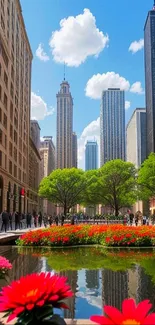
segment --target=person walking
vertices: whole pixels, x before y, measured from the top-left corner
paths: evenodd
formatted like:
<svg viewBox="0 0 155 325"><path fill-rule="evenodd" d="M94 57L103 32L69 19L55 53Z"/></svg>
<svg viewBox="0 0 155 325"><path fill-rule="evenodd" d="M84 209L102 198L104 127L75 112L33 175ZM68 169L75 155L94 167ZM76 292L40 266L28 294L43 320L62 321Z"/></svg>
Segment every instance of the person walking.
<svg viewBox="0 0 155 325"><path fill-rule="evenodd" d="M58 226L59 221L58 214L57 216L56 214L55 219L56 226Z"/></svg>
<svg viewBox="0 0 155 325"><path fill-rule="evenodd" d="M43 226L42 225L42 214L43 213L39 212L38 219L39 227Z"/></svg>
<svg viewBox="0 0 155 325"><path fill-rule="evenodd" d="M9 224L11 231L12 229L12 222L13 214L9 213Z"/></svg>
<svg viewBox="0 0 155 325"><path fill-rule="evenodd" d="M27 228L31 228L31 225L32 217L30 213L27 213L26 218Z"/></svg>
<svg viewBox="0 0 155 325"><path fill-rule="evenodd" d="M134 225L133 224L134 215L131 211L129 214L130 226Z"/></svg>
<svg viewBox="0 0 155 325"><path fill-rule="evenodd" d="M15 212L15 230L20 229L20 217L19 212Z"/></svg>
<svg viewBox="0 0 155 325"><path fill-rule="evenodd" d="M7 231L7 230L9 222L9 215L7 211L5 209L3 213L2 211L2 222L1 231L3 231L3 227L6 233Z"/></svg>
<svg viewBox="0 0 155 325"><path fill-rule="evenodd" d="M61 217L61 227L62 225L63 227L64 223L65 218L63 214Z"/></svg>

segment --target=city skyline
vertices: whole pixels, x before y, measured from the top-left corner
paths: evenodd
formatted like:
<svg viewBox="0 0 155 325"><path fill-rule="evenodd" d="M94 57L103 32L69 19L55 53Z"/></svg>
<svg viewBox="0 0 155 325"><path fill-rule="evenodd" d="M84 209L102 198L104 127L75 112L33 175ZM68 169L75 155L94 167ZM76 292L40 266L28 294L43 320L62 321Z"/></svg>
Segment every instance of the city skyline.
<svg viewBox="0 0 155 325"><path fill-rule="evenodd" d="M87 142L85 146L85 171L89 170L93 170L98 168L98 146L97 141L93 140L95 141L88 141L87 139Z"/></svg>
<svg viewBox="0 0 155 325"><path fill-rule="evenodd" d="M126 121L128 121L135 107L141 107L145 106L144 86L144 66L143 53L144 39L143 30L144 24L148 10L152 9L153 3L151 0L146 3L131 1L129 6L119 1L111 8L108 1L103 2L99 0L97 8L93 1L84 1L80 1L74 6L65 6L61 0L61 7L56 0L51 19L48 14L52 6L50 1L46 0L46 7L41 0L37 1L37 8L38 16L42 22L41 26L38 25L38 20L33 21L34 29L31 22L33 14L36 9L36 4L32 2L31 11L31 15L28 10L29 6L25 0L21 0L24 17L34 56L32 74L32 118L39 114L39 121L41 128L41 137L44 133L51 135L51 129L55 142L56 136L56 129L55 125L56 117L56 109L55 94L62 79L63 75L63 66L59 62L66 63L66 73L67 79L72 88L72 94L74 98L74 108L75 114L74 125L74 129L77 133L78 139L78 155L79 167L84 168L84 153L85 141L94 139L94 135L99 140L99 100L101 88L103 89L107 83L110 87L115 83L117 87L121 85L126 92ZM63 52L60 54L57 42L63 40L62 36L64 32L69 30L69 25L72 18L73 24L73 28L77 21L79 22L77 46L76 51L74 39L70 34L68 40L72 51L70 51L62 45ZM123 19L122 13L128 11L123 30L119 24L115 24L115 17ZM89 39L87 31L90 27L93 32L94 30L95 39ZM131 14L134 28L127 29ZM86 55L80 45L82 41L87 45ZM60 20L64 18L63 25L59 26ZM84 30L80 30L80 23L83 23ZM90 43L94 45L96 41L96 46L90 49ZM51 31L53 31L53 35L51 38ZM138 16L136 13L136 8L138 11ZM97 58L93 58L96 54Z"/></svg>

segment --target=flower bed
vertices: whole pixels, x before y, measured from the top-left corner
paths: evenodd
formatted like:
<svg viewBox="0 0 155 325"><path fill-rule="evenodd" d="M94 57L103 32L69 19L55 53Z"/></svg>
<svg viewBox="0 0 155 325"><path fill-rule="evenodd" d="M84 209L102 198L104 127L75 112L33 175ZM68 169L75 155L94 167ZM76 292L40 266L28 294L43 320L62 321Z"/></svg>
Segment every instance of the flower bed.
<svg viewBox="0 0 155 325"><path fill-rule="evenodd" d="M85 245L98 244L106 246L121 247L130 247L155 246L155 226L144 226L134 227L119 225L77 225L73 226L67 225L65 226L53 226L47 229L40 229L35 231L31 231L23 235L17 240L17 244L21 246L64 246Z"/></svg>

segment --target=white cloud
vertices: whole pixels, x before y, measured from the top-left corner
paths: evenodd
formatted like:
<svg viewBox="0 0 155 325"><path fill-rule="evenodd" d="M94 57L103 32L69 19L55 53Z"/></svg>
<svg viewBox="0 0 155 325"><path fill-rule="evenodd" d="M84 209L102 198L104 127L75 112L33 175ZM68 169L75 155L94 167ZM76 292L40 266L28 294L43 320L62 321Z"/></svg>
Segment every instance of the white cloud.
<svg viewBox="0 0 155 325"><path fill-rule="evenodd" d="M125 101L125 109L128 110L130 108L131 104L131 102L129 101Z"/></svg>
<svg viewBox="0 0 155 325"><path fill-rule="evenodd" d="M107 90L109 88L119 88L122 90L129 90L130 86L130 85L129 81L114 72L108 72L106 73L101 74L99 73L97 74L92 76L88 81L86 85L85 91L87 96L94 99L100 99L103 90Z"/></svg>
<svg viewBox="0 0 155 325"><path fill-rule="evenodd" d="M31 119L42 120L47 116L52 115L54 112L54 108L53 108L49 110L47 104L42 98L42 97L37 95L33 92L31 92Z"/></svg>
<svg viewBox="0 0 155 325"><path fill-rule="evenodd" d="M130 92L138 94L144 94L144 91L142 87L141 82L138 81L138 82L133 83L130 89Z"/></svg>
<svg viewBox="0 0 155 325"><path fill-rule="evenodd" d="M65 18L60 21L60 29L53 32L50 40L49 44L52 50L52 53L55 61L61 63L65 63L69 66L73 66L77 67L86 60L88 56L98 56L101 51L108 45L109 39L108 35L106 35L96 27L96 20L92 13L91 13L89 9L84 9L83 13L76 16L77 17L69 16L66 20Z"/></svg>
<svg viewBox="0 0 155 325"><path fill-rule="evenodd" d="M130 44L129 51L130 51L134 54L143 49L144 45L144 39L140 39L139 41L135 41Z"/></svg>
<svg viewBox="0 0 155 325"><path fill-rule="evenodd" d="M46 53L43 48L43 45L40 43L36 51L36 55L40 60L45 62L49 60L50 59L48 55Z"/></svg>
<svg viewBox="0 0 155 325"><path fill-rule="evenodd" d="M100 149L100 118L97 118L99 119L93 121L85 127L79 139L78 140L78 164L79 168L85 168L84 164L85 162L85 145L88 139L89 140L93 140L95 139L98 143L98 149Z"/></svg>

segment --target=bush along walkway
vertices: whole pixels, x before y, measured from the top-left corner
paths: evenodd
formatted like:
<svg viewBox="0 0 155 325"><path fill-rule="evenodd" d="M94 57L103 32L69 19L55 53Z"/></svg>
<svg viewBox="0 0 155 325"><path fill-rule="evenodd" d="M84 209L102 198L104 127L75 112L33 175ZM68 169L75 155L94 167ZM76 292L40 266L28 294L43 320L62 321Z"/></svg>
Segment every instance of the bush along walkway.
<svg viewBox="0 0 155 325"><path fill-rule="evenodd" d="M50 247L60 246L58 247L65 246L86 245L99 244L104 246L123 247L134 247L155 246L155 226L142 226L134 227L119 225L75 225L73 226L69 225L64 226L53 226L49 228L30 231L27 233L22 235L17 241L17 245L22 246L52 246Z"/></svg>

